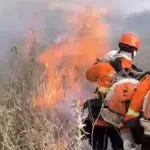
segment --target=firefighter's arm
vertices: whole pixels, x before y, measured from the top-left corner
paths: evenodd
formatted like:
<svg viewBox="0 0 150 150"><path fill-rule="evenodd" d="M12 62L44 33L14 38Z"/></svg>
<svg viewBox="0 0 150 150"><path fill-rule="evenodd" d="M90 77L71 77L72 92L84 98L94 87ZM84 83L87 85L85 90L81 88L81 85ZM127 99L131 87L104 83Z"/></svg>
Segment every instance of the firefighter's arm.
<svg viewBox="0 0 150 150"><path fill-rule="evenodd" d="M140 113L142 109L144 98L147 93L150 89L150 75L146 75L140 82L131 100L131 104L130 105L127 113L125 117L125 121L135 118L139 117Z"/></svg>
<svg viewBox="0 0 150 150"><path fill-rule="evenodd" d="M140 80L144 74L144 72L140 72L132 69L130 69L128 74L129 76L137 79Z"/></svg>
<svg viewBox="0 0 150 150"><path fill-rule="evenodd" d="M136 67L133 63L132 66L129 76L131 76L135 78L140 80L145 73L144 71L138 68L137 69L137 65Z"/></svg>
<svg viewBox="0 0 150 150"><path fill-rule="evenodd" d="M100 63L97 63L95 64L90 68L87 70L86 75L86 79L92 82L96 82L98 78L98 72Z"/></svg>
<svg viewBox="0 0 150 150"><path fill-rule="evenodd" d="M125 73L124 72L126 73L122 75L124 75L127 76L125 75L138 79L142 76L144 72L140 69L138 68L133 64L132 63L131 61L127 61L124 59L121 60L121 64L123 71L121 72Z"/></svg>

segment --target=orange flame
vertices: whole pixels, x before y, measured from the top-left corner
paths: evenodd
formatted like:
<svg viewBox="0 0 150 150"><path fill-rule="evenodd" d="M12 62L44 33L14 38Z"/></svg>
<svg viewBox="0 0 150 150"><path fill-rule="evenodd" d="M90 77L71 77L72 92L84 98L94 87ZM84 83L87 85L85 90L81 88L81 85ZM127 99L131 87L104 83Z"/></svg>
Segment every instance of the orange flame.
<svg viewBox="0 0 150 150"><path fill-rule="evenodd" d="M77 91L83 93L84 91L83 87L85 83L85 72L88 67L94 63L97 58L103 55L107 52L108 48L108 26L103 23L101 14L95 9L90 10L88 9L81 13L77 13L69 18L69 22L72 28L73 32L67 37L62 39L58 42L54 44L49 48L44 51L39 57L38 60L41 64L45 64L47 70L48 78L46 88L48 92L46 98L44 92L39 94L36 99L35 105L38 107L43 107L47 106L49 107L56 104L61 100L63 100L66 96L65 94L67 90Z"/></svg>

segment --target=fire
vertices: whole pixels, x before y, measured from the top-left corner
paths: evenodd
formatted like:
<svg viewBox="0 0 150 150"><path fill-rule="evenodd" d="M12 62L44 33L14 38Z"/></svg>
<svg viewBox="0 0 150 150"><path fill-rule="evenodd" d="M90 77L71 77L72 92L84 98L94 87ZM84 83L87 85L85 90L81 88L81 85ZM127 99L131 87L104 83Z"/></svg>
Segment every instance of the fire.
<svg viewBox="0 0 150 150"><path fill-rule="evenodd" d="M109 33L108 26L101 20L102 18L101 13L95 9L87 10L85 9L83 12L76 13L72 16L68 18L72 31L70 34L51 46L42 53L38 58L38 62L46 66L48 78L46 88L47 94L41 93L37 96L36 101L36 106L41 107L56 105L59 101L65 99L63 98L67 96L66 93L67 90L77 91L83 93L84 91L83 87L85 83L85 72L88 67L93 63L94 63L96 59L106 53L108 49L108 39Z"/></svg>

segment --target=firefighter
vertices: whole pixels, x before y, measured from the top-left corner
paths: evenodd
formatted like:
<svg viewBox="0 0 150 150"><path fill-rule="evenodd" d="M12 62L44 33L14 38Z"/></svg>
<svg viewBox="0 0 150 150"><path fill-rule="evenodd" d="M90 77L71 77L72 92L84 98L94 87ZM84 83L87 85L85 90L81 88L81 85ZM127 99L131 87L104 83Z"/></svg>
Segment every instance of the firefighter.
<svg viewBox="0 0 150 150"><path fill-rule="evenodd" d="M131 100L131 102L127 113L125 117L125 119L124 126L128 126L132 125L135 126L136 120L139 120L139 117L143 117L140 120L140 122L144 129L144 136L142 138L142 150L145 150L150 149L150 115L150 74L148 73L146 73L144 77L141 80ZM141 134L140 136L142 136Z"/></svg>
<svg viewBox="0 0 150 150"><path fill-rule="evenodd" d="M126 78L117 82L112 86L110 91L107 95L105 99L105 104L103 108L101 110L101 115L104 120L117 128L120 128L120 124L122 124L124 120L124 116L125 116L128 110L131 100L132 97L139 83L139 80L131 78ZM135 131L140 129L142 128L136 128L136 130L135 129L135 127L140 127L139 126L135 125L134 130L132 127L126 128L122 128L121 131L121 136L123 140L124 150L135 149L136 149L139 144L140 144L140 140L136 133Z"/></svg>
<svg viewBox="0 0 150 150"><path fill-rule="evenodd" d="M119 44L119 50L111 53L110 57L105 57L101 59L98 59L98 60L92 67L87 70L86 75L86 79L90 81L91 82L95 82L99 85L96 91L98 95L98 98L86 101L84 107L90 109L92 113L92 117L90 116L89 118L94 118L94 121L89 119L84 122L87 126L86 125L85 130L90 133L88 137L92 146L94 150L98 148L99 149L107 149L107 141L109 137L111 142L113 150L122 150L123 148L123 144L122 140L120 136L119 130L109 125L105 122L102 120L101 116L99 116L100 109L104 99L106 96L110 88L117 80L117 74L119 74L123 69L128 70L134 69L136 73L131 72L131 76L137 76L137 72L141 72L141 70L137 68L137 67L133 65L133 60L135 57L140 47L140 41L139 37L135 34L131 33L124 33L120 39ZM91 129L94 124L94 130Z"/></svg>

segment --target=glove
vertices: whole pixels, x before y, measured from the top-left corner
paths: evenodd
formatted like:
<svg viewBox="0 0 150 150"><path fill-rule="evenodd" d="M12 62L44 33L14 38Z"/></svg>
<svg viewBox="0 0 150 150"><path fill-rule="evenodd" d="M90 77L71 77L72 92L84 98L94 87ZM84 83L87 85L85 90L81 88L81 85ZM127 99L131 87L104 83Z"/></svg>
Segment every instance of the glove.
<svg viewBox="0 0 150 150"><path fill-rule="evenodd" d="M132 69L126 68L122 69L121 72L122 76L126 76L124 77L128 76L131 70Z"/></svg>
<svg viewBox="0 0 150 150"><path fill-rule="evenodd" d="M143 119L145 118L141 118L140 121L141 126L144 128L144 133L145 135L149 135L150 137L150 121L148 120Z"/></svg>
<svg viewBox="0 0 150 150"><path fill-rule="evenodd" d="M91 100L87 100L83 105L83 107L84 109L89 108L101 108L102 104L102 100L98 99L89 99Z"/></svg>
<svg viewBox="0 0 150 150"><path fill-rule="evenodd" d="M136 145L131 131L129 130L125 130L123 131L122 129L121 134L121 138L122 136L124 150L137 150L137 146Z"/></svg>
<svg viewBox="0 0 150 150"><path fill-rule="evenodd" d="M123 142L123 146L124 150L137 150L136 145L131 142L132 141L126 140L124 141Z"/></svg>

